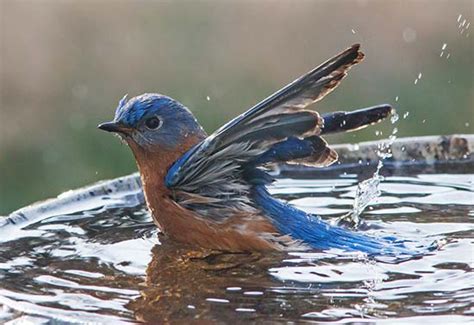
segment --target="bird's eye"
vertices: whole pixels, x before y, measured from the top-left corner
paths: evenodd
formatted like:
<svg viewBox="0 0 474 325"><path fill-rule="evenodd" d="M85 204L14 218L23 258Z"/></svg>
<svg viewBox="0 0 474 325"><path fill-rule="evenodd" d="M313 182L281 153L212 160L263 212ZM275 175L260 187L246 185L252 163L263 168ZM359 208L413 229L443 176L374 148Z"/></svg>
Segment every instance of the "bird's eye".
<svg viewBox="0 0 474 325"><path fill-rule="evenodd" d="M155 117L151 117L145 120L145 124L147 128L153 130L158 129L161 125L161 121L158 117L154 116Z"/></svg>

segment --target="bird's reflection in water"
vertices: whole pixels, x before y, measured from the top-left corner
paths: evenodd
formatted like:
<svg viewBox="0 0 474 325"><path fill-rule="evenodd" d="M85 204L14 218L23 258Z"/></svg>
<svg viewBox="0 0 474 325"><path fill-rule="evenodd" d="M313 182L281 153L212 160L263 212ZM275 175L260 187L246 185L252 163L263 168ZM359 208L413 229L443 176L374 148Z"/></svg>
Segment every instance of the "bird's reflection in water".
<svg viewBox="0 0 474 325"><path fill-rule="evenodd" d="M198 249L171 243L165 240L162 245L156 245L152 250L152 261L148 264L146 283L140 297L128 304L128 308L133 310L137 319L144 322L165 321L207 320L212 321L229 319L229 317L242 317L246 319L255 317L249 305L249 299L251 306L255 307L255 301L252 302L252 294L264 294L263 292L253 291L274 286L278 282L270 276L268 272L269 268L279 265L285 255L281 253L225 253L218 251L206 249ZM250 290L248 297L242 294L243 290Z"/></svg>

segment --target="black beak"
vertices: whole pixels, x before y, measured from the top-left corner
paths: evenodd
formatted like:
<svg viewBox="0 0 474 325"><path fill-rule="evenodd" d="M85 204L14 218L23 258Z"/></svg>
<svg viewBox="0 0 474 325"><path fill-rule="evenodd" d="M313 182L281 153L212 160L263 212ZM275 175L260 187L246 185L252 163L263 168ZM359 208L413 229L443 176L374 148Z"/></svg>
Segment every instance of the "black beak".
<svg viewBox="0 0 474 325"><path fill-rule="evenodd" d="M120 130L120 128L118 124L114 122L105 122L98 125L99 130L100 129L109 132L119 132Z"/></svg>
<svg viewBox="0 0 474 325"><path fill-rule="evenodd" d="M127 128L120 124L115 122L105 122L98 125L99 130L100 129L109 132L121 133L125 133L127 130Z"/></svg>

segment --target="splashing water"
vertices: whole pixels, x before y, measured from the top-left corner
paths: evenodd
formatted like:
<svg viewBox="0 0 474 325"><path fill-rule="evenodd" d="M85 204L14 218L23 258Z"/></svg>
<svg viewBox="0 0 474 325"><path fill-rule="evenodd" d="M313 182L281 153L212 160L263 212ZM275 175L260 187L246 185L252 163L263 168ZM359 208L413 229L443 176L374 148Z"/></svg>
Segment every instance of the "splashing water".
<svg viewBox="0 0 474 325"><path fill-rule="evenodd" d="M386 142L381 142L378 146L377 154L380 159L378 163L377 168L372 177L361 182L358 185L355 196L352 210L335 221L340 225L347 225L357 229L361 222L360 216L367 206L375 200L381 195L380 184L385 178L379 174L383 166L383 161L388 158L392 157L391 146L396 139L396 135L398 131L398 128L394 127L391 134ZM395 112L391 118L391 123L394 124L399 120L399 115Z"/></svg>
<svg viewBox="0 0 474 325"><path fill-rule="evenodd" d="M422 77L422 73L421 72L416 76L418 77L414 80L414 84L416 85Z"/></svg>
<svg viewBox="0 0 474 325"><path fill-rule="evenodd" d="M470 21L468 21L465 17L463 20L462 14L459 14L457 21L460 34L462 34L469 29L470 25ZM467 31L465 35L467 37L469 37L469 33Z"/></svg>

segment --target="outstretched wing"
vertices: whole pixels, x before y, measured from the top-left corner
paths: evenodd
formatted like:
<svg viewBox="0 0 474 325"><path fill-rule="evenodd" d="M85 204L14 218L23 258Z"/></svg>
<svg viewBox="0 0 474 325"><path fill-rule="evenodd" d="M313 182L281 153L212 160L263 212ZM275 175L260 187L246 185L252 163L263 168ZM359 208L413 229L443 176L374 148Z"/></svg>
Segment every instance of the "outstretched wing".
<svg viewBox="0 0 474 325"><path fill-rule="evenodd" d="M337 133L340 132L358 130L379 122L387 117L395 111L388 103L360 109L349 112L333 112L322 116L324 120L324 126L321 134Z"/></svg>
<svg viewBox="0 0 474 325"><path fill-rule="evenodd" d="M187 208L192 209L218 221L239 211L255 212L253 204L248 195L252 184L269 181L268 176L255 167L268 162L279 161L309 162L314 165L326 166L337 160L337 153L328 147L326 142L318 136L323 128L324 120L318 113L304 109L309 105L318 101L335 88L346 75L351 66L361 61L364 56L356 44L301 77L229 122L186 153L171 167L166 177L166 185L173 190L176 202ZM289 148L287 155L282 153Z"/></svg>

